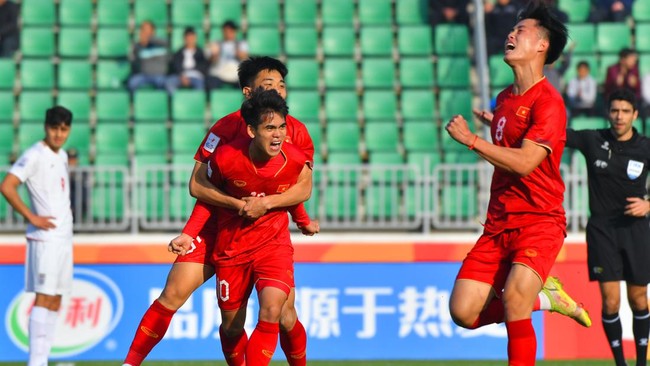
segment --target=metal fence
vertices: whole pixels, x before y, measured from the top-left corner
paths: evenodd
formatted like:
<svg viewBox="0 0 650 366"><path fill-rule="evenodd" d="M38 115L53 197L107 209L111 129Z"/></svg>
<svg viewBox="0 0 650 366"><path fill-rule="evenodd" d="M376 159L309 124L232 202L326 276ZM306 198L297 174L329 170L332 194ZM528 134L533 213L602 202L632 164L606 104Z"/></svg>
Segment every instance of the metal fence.
<svg viewBox="0 0 650 366"><path fill-rule="evenodd" d="M416 165L316 165L312 195L305 205L312 218L319 219L322 229L338 230L373 231L382 230L420 232L426 233L435 230L480 230L485 214L489 197L489 186L493 167L484 162L467 164L438 164L427 170L430 164ZM187 183L193 167L189 165L149 165L127 167L118 166L91 166L74 168L71 174L72 201L76 232L177 231L181 229L193 208L194 200L189 194ZM565 202L570 231L578 231L586 226L588 210L587 203L587 183L584 165L577 161L570 166L561 166L567 188ZM24 220L2 199L0 203L0 231L22 231L25 226ZM20 193L27 200L26 189L21 185ZM4 175L9 167L0 168L0 174ZM574 160L582 156L574 153Z"/></svg>

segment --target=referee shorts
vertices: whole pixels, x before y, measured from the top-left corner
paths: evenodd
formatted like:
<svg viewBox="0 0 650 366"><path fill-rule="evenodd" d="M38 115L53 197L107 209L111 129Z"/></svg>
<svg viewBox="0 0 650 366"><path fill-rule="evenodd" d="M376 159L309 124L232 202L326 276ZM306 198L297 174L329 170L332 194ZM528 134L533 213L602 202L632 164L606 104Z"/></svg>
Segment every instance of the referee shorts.
<svg viewBox="0 0 650 366"><path fill-rule="evenodd" d="M586 233L588 255L589 277L591 281L607 282L612 281L625 281L632 284L643 285L650 283L650 238L650 220L646 218L627 218L619 220L591 217L588 223Z"/></svg>

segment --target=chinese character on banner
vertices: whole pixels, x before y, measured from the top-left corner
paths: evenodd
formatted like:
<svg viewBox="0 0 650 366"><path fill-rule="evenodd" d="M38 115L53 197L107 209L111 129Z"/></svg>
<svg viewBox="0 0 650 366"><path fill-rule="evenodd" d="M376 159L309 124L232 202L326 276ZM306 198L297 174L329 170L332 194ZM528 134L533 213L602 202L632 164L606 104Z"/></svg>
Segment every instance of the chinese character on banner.
<svg viewBox="0 0 650 366"><path fill-rule="evenodd" d="M356 333L357 337L364 339L375 337L377 331L376 327L377 319L377 315L384 314L394 314L396 311L394 306L381 306L377 305L377 296L387 296L393 294L393 289L386 287L382 287L380 288L345 288L345 295L355 295L363 297L361 306L354 307L350 306L342 308L342 312L345 314L358 314L362 315L362 319L363 325L361 330Z"/></svg>
<svg viewBox="0 0 650 366"><path fill-rule="evenodd" d="M65 321L70 327L74 328L80 325L90 323L91 326L97 326L102 304L102 299L99 297L95 299L90 299L83 297L72 297L68 306Z"/></svg>
<svg viewBox="0 0 650 366"><path fill-rule="evenodd" d="M411 286L405 288L399 295L401 302L399 306L399 311L401 315L400 320L399 338L403 338L413 333L422 338L429 336L437 338L442 336L449 337L453 337L452 322L448 306L449 296L449 292L439 290L435 287L428 287L420 294L416 288Z"/></svg>
<svg viewBox="0 0 650 366"><path fill-rule="evenodd" d="M300 311L299 314L301 321L304 325L309 336L314 338L323 339L340 336L340 326L338 309L339 305L339 290L334 288L318 289L303 287L296 290L296 301L297 307Z"/></svg>

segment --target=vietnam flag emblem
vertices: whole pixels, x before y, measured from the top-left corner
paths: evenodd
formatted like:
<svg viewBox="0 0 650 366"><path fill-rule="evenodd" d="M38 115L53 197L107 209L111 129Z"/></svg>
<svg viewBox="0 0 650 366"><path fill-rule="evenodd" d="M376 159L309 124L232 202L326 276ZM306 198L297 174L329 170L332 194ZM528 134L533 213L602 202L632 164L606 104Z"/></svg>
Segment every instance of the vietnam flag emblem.
<svg viewBox="0 0 650 366"><path fill-rule="evenodd" d="M522 106L519 106L516 113L517 116L526 119L528 119L530 112L530 108Z"/></svg>

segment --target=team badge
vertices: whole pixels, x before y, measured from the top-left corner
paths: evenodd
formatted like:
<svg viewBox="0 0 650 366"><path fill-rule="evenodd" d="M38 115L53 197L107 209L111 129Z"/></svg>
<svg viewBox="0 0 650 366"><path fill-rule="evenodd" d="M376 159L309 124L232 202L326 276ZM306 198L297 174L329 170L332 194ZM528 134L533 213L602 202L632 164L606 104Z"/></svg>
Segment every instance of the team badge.
<svg viewBox="0 0 650 366"><path fill-rule="evenodd" d="M219 140L220 140L218 136L217 137L214 133L210 133L204 144L204 148L211 153L214 152L215 149L218 144Z"/></svg>
<svg viewBox="0 0 650 366"><path fill-rule="evenodd" d="M641 175L642 172L644 167L644 163L638 161L632 160L631 159L628 163L627 170L627 174L629 178L633 180L637 178Z"/></svg>
<svg viewBox="0 0 650 366"><path fill-rule="evenodd" d="M241 180L234 180L233 182L235 186L239 187L243 187L247 185L247 183L245 181Z"/></svg>
<svg viewBox="0 0 650 366"><path fill-rule="evenodd" d="M519 106L516 113L517 116L522 118L527 119L528 117L530 112L530 108L522 106Z"/></svg>
<svg viewBox="0 0 650 366"><path fill-rule="evenodd" d="M290 184L281 184L283 185L279 185L277 189L277 193L282 193L286 191L290 186Z"/></svg>

